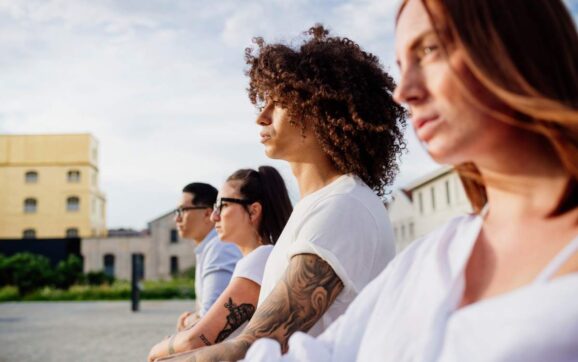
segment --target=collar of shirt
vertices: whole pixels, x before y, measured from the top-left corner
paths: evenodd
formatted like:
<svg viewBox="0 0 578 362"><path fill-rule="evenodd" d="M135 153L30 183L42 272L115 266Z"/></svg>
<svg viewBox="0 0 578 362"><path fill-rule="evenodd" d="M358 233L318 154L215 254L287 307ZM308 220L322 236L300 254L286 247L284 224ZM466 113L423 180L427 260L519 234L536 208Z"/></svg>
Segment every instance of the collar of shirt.
<svg viewBox="0 0 578 362"><path fill-rule="evenodd" d="M217 237L217 233L215 229L212 229L206 236L203 240L195 249L195 254L198 255L202 254L203 250L204 250L211 240Z"/></svg>

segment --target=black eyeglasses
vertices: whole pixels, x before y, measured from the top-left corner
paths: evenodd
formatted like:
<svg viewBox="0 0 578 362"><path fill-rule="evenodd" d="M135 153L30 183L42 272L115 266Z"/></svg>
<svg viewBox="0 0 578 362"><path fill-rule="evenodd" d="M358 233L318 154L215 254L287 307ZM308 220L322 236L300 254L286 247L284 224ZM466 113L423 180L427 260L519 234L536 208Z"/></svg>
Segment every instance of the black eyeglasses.
<svg viewBox="0 0 578 362"><path fill-rule="evenodd" d="M251 204L255 201L248 200L250 199L229 198L224 197L226 198L221 198L217 200L213 207L213 211L216 215L220 215L223 207L224 207L226 202L240 204L246 206Z"/></svg>
<svg viewBox="0 0 578 362"><path fill-rule="evenodd" d="M181 206L174 210L174 215L175 213L176 217L181 218L184 213L185 212L189 210L204 209L211 208L208 206L195 206L183 207Z"/></svg>

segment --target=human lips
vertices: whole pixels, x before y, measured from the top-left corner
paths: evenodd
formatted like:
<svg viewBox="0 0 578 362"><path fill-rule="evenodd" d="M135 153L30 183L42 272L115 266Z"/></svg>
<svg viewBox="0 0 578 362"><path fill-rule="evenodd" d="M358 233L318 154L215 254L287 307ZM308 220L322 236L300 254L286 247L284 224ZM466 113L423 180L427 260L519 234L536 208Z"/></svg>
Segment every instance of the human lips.
<svg viewBox="0 0 578 362"><path fill-rule="evenodd" d="M429 141L433 136L436 127L439 123L440 119L439 115L432 115L426 116L414 117L412 123L416 133L419 139L425 142Z"/></svg>
<svg viewBox="0 0 578 362"><path fill-rule="evenodd" d="M267 142L271 137L268 133L264 132L261 132L260 135L260 142L263 143Z"/></svg>

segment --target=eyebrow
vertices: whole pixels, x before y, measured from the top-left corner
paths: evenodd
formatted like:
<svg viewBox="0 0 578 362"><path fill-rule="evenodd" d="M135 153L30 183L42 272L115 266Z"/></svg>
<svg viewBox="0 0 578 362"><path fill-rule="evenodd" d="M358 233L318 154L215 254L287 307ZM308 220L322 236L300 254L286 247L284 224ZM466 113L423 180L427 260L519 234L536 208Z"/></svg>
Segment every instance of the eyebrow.
<svg viewBox="0 0 578 362"><path fill-rule="evenodd" d="M434 28L423 32L412 40L409 46L409 50L413 52L417 48L422 44L424 39L428 36L433 34L437 36L437 33ZM400 63L399 58L396 58L396 63L398 67L400 67Z"/></svg>

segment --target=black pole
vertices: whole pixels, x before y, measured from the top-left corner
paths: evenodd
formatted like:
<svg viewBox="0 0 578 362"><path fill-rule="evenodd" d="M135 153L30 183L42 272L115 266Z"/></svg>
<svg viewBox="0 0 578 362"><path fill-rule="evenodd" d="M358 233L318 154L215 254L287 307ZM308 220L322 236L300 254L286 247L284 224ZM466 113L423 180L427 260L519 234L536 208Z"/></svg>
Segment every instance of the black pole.
<svg viewBox="0 0 578 362"><path fill-rule="evenodd" d="M139 287L139 279L141 266L140 260L137 254L132 254L132 267L131 290L131 304L132 308L131 308L133 312L137 312L139 309L140 292Z"/></svg>

